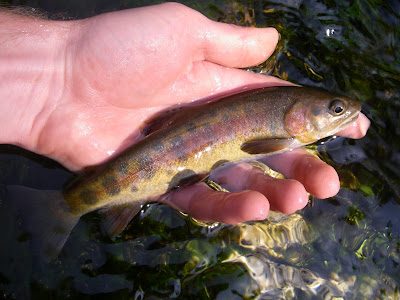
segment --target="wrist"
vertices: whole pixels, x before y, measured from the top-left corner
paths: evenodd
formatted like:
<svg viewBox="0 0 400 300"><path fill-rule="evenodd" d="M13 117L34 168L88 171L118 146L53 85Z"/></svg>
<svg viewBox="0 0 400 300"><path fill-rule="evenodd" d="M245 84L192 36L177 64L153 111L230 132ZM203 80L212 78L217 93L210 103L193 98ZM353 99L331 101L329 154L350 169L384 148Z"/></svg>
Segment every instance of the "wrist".
<svg viewBox="0 0 400 300"><path fill-rule="evenodd" d="M66 46L68 41L72 22L59 22L18 15L6 12L0 12L0 117L4 125L0 129L0 143L14 144L35 152L41 152L36 150L42 129L51 113L64 92L64 87Z"/></svg>

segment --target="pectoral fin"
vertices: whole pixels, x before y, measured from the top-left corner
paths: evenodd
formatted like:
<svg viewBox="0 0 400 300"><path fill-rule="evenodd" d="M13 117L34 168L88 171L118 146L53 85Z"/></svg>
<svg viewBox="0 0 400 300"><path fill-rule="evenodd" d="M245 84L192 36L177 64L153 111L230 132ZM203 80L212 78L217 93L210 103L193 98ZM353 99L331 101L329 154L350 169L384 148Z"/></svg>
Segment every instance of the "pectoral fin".
<svg viewBox="0 0 400 300"><path fill-rule="evenodd" d="M241 150L250 154L270 154L278 152L281 152L286 149L291 149L294 142L294 138L273 138L271 139L253 140L245 143L241 145Z"/></svg>

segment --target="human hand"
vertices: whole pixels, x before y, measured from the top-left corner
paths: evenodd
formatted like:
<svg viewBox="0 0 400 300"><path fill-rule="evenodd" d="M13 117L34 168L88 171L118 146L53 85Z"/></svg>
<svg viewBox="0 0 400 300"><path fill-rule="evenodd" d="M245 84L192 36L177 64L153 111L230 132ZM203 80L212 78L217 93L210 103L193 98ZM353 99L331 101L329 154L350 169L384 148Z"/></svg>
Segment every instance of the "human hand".
<svg viewBox="0 0 400 300"><path fill-rule="evenodd" d="M53 158L72 170L79 170L88 165L100 164L141 138L138 128L142 125L144 121L157 112L173 105L192 101L248 85L286 85L290 83L268 76L263 76L235 68L245 67L263 62L274 50L278 40L278 34L274 28L264 29L244 28L212 21L197 12L175 2L158 5L99 15L85 20L72 22L70 38L67 47L65 67L65 84L62 97L58 99L49 99L47 106L54 107L41 131L35 151Z"/></svg>
<svg viewBox="0 0 400 300"><path fill-rule="evenodd" d="M195 11L181 5L168 3L160 5L100 15L89 19L71 22L62 22L68 33L59 63L63 68L63 84L57 97L47 97L40 112L34 115L34 133L30 137L28 149L53 158L72 170L77 171L86 166L100 164L141 138L139 128L144 120L161 110L175 104L187 102L249 85L256 86L282 85L290 84L273 77L256 74L235 68L261 64L273 51L279 38L275 29L243 28L211 21ZM269 163L278 164L289 179L279 181L259 174L259 170L246 165L239 165L229 177L222 173L216 179L234 193L214 192L202 183L172 192L159 200L202 220L232 223L265 218L270 208L287 214L302 208L307 204L307 191L321 198L332 196L337 193L340 184L334 168L299 150L277 156ZM368 120L362 115L354 126L340 133L355 138L363 137L368 127ZM303 171L306 165L308 172Z"/></svg>

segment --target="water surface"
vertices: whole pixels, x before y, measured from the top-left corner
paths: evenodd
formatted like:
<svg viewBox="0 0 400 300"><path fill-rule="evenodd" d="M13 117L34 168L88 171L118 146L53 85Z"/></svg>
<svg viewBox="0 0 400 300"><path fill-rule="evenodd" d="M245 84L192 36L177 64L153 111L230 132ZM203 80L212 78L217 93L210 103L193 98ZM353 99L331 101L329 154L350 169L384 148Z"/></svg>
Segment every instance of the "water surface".
<svg viewBox="0 0 400 300"><path fill-rule="evenodd" d="M400 119L400 76L399 21L400 7L398 1L296 1L180 1L215 20L248 26L274 26L281 34L279 45L272 59L252 70L277 76L299 84L318 87L348 95L363 103L363 111L372 121L368 135L360 140L338 139L318 147L322 158L337 169L343 187L336 197L314 201L315 205L290 216L272 215L270 220L233 226L217 224L202 225L166 206L155 204L148 204L117 240L111 240L101 234L98 215L94 213L84 216L73 231L59 258L47 265L33 258L29 246L29 236L23 232L18 214L5 201L5 185L17 184L39 189L59 189L73 175L52 161L9 146L1 146L0 151L0 297L7 299L83 298L158 299L172 298L193 299L317 299L336 297L348 299L399 299L400 273ZM45 10L56 16L83 18L104 12L157 3L162 1L75 1L9 1L15 5L26 5Z"/></svg>

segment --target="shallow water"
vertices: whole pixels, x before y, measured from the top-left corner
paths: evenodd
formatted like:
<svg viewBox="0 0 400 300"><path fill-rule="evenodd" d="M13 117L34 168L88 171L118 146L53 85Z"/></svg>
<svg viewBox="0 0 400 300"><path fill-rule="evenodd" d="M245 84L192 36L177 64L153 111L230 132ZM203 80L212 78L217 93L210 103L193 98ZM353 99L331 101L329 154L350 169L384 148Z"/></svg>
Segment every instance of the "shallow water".
<svg viewBox="0 0 400 300"><path fill-rule="evenodd" d="M215 224L204 226L166 206L155 204L148 204L118 239L112 241L103 236L98 228L99 216L95 213L84 216L73 231L58 259L48 265L34 259L30 253L29 238L23 231L18 216L6 202L4 185L17 184L39 189L59 189L72 175L50 160L7 146L0 147L0 297L7 299L89 297L148 299L180 298L185 299L322 299L334 297L349 299L375 298L380 299L398 299L400 282L400 107L400 36L400 5L395 1L311 1L237 1L181 2L198 10L215 20L249 26L274 26L281 32L281 40L273 58L253 70L270 74L304 85L315 86L349 95L363 103L363 111L372 121L368 135L360 140L337 139L319 147L321 158L335 167L341 177L342 189L336 197L325 200L315 200L314 205L290 216L273 215L270 220L234 226ZM119 3L98 0L89 2L73 1L16 1L12 3L39 7L54 14L67 12L64 16L85 17L107 11L139 6L157 1L123 1Z"/></svg>

